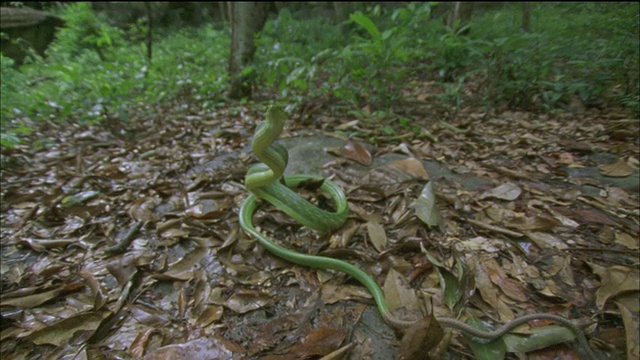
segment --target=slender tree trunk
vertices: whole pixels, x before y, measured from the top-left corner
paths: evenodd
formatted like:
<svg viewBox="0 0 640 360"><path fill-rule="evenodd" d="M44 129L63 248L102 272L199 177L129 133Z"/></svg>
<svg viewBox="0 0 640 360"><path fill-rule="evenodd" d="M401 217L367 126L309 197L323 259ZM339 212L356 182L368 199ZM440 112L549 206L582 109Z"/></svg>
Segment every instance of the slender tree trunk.
<svg viewBox="0 0 640 360"><path fill-rule="evenodd" d="M243 70L252 63L255 51L254 38L255 34L263 28L267 15L267 3L255 2L229 2L230 12L231 38L231 46L229 66L230 82L230 97L238 99L251 96L251 84L247 74L243 74Z"/></svg>
<svg viewBox="0 0 640 360"><path fill-rule="evenodd" d="M530 32L531 28L531 3L529 2L523 2L522 5L522 29L526 32Z"/></svg>
<svg viewBox="0 0 640 360"><path fill-rule="evenodd" d="M153 20L152 13L151 2L145 2L146 12L148 25L147 34L146 44L147 50L147 58L150 66L152 62L152 55L153 35L152 37L153 31Z"/></svg>
<svg viewBox="0 0 640 360"><path fill-rule="evenodd" d="M449 22L449 27L453 28L457 20L459 20L459 26L455 29L456 31L460 28L468 24L472 16L474 8L474 2L456 2L453 4L453 8ZM461 33L465 35L469 33L468 29Z"/></svg>

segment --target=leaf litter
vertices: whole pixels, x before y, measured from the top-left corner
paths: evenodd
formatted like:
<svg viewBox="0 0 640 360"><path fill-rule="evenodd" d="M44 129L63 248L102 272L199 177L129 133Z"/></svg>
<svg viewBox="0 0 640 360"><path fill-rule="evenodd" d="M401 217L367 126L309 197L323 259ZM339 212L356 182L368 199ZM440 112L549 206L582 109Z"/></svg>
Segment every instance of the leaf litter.
<svg viewBox="0 0 640 360"><path fill-rule="evenodd" d="M241 184L248 165L253 161L247 146L256 123L262 120L262 109L239 106L209 112L190 106L157 109L163 116L148 116L129 121L125 138L98 126L47 125L45 134L54 141L46 148L19 146L12 153L20 164L2 169L2 284L0 344L1 358L285 359L426 358L446 357L471 358L517 357L532 350L537 358L578 358L575 350L561 342L571 339L564 328L533 321L494 347L482 346L434 325L433 315L462 318L475 326L495 326L527 313L546 312L574 319L584 326L594 348L617 358L638 358L638 230L639 220L638 189L615 180L637 177L638 143L610 138L607 126L626 116L615 112L549 115L518 112L495 113L469 108L444 115L447 121L428 122L428 108L414 107L397 110L427 133L395 135L348 116L321 115L313 126L376 138L378 147L373 152L355 140L345 141L345 147L324 170L346 191L351 212L348 224L329 237L320 238L263 205L254 220L271 237L299 251L333 256L355 263L381 283L391 305L401 316L425 318L401 337L394 336L379 317L368 292L345 274L296 266L270 255L240 230L236 213L247 193ZM283 136L296 137L303 128L292 120ZM452 170L449 174L428 171L430 160ZM570 176L574 170L594 168L596 176ZM598 162L596 153L615 154L617 161ZM476 177L486 182L477 187L470 186Z"/></svg>

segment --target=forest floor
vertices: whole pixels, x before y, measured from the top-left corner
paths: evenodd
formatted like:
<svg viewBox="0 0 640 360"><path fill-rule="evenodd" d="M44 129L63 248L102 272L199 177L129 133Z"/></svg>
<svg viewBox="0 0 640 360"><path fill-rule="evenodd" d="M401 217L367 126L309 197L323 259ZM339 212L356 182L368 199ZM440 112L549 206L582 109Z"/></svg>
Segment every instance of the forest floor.
<svg viewBox="0 0 640 360"><path fill-rule="evenodd" d="M263 120L264 107L238 104L209 113L188 102L160 108L140 107L126 124L110 118L103 127L44 123L29 137L51 139L47 146L23 145L3 154L1 216L2 226L0 356L4 359L321 359L355 359L426 358L426 354L414 355L421 347L397 336L381 319L367 290L344 274L293 265L270 255L239 228L237 211L248 194L242 183L248 165L256 161L246 149L256 124ZM474 317L496 326L525 314L543 312L567 317L583 328L592 348L612 358L638 358L640 280L638 266L640 210L638 202L638 118L616 109L547 114L467 108L454 112L430 106L428 97L417 95L395 111L411 121L405 130L381 132L381 120L368 120L370 109L362 108L363 118L341 114L325 99L316 99L292 114L283 137L334 135L337 142L318 157L306 156L343 188L351 205L348 223L329 237L319 238L271 207L263 206L254 219L273 239L299 251L339 257L361 267L382 285L391 307L418 316ZM449 330L429 355L433 358L474 359L467 338ZM545 348L527 353L530 359L576 359L579 355L571 345L548 338L535 346ZM439 225L427 227L415 204L427 191L435 194ZM535 320L517 331L523 335L552 323ZM437 164L448 171L432 174L428 166ZM383 163L374 161L390 153L396 157Z"/></svg>

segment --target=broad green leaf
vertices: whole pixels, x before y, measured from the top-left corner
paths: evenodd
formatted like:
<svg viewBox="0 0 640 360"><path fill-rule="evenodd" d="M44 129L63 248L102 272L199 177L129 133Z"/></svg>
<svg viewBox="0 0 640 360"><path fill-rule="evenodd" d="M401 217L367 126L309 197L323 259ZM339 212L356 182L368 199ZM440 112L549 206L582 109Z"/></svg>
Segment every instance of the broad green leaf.
<svg viewBox="0 0 640 360"><path fill-rule="evenodd" d="M497 360L504 359L506 354L506 349L505 342L501 339L497 339L489 343L483 343L474 341L474 337L465 334L465 336L469 341L469 345L477 360ZM478 319L472 317L466 322L471 326L480 330L492 330Z"/></svg>
<svg viewBox="0 0 640 360"><path fill-rule="evenodd" d="M357 23L367 31L372 37L375 41L380 41L381 36L380 32L376 26L373 21L363 14L359 12L357 12L350 15L350 20Z"/></svg>
<svg viewBox="0 0 640 360"><path fill-rule="evenodd" d="M535 328L531 330L532 334L528 336L522 336L511 334L507 334L503 336L503 340L509 352L524 353L541 349L557 344L571 341L575 338L575 334L569 329L563 326L555 325L551 325L543 327Z"/></svg>
<svg viewBox="0 0 640 360"><path fill-rule="evenodd" d="M458 302L462 297L462 293L458 279L450 272L444 268L436 267L440 276L441 282L441 286L443 290L445 304L452 310Z"/></svg>

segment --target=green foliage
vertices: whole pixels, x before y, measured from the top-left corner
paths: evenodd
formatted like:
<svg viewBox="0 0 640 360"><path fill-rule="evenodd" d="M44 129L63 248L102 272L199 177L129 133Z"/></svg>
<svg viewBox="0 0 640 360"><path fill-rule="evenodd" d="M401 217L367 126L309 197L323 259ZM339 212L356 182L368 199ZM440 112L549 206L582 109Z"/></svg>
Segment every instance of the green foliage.
<svg viewBox="0 0 640 360"><path fill-rule="evenodd" d="M533 33L514 32L514 26L510 19L517 15L517 9L507 9L501 12L485 14L472 25L473 37L482 41L484 84L486 91L485 101L494 105L504 103L511 107L528 108L540 106L547 109L567 108L572 98L576 98L588 106L601 106L626 100L626 106L634 106L633 99L638 97L638 64L640 43L638 37L638 3L620 3L609 5L590 3L572 4L539 4L533 8Z"/></svg>
<svg viewBox="0 0 640 360"><path fill-rule="evenodd" d="M65 26L57 33L57 43L51 48L56 49L64 49L67 55L71 57L78 56L84 50L90 50L94 51L101 61L105 61L107 55L115 49L117 44L122 43L122 31L110 25L104 20L97 16L91 8L91 3L85 2L71 3L62 13L61 16L65 21Z"/></svg>
<svg viewBox="0 0 640 360"><path fill-rule="evenodd" d="M65 19L71 19L72 26L64 30L47 51L48 60L36 59L15 70L12 66L12 60L2 56L2 115L3 147L15 144L21 134L19 130L23 120L74 121L94 123L102 120L107 114L126 122L129 117L128 110L138 104L156 104L188 95L208 106L214 106L218 103L217 99L225 88L229 41L225 33L208 26L198 29L186 29L174 32L166 36L158 36L154 45L154 57L152 65L147 62L145 45L127 41L105 23L101 23L103 37L85 36L90 25L72 24L80 19L95 19L89 6L74 3L65 10ZM101 46L106 61L101 61L94 46ZM118 46L108 46L109 41Z"/></svg>

